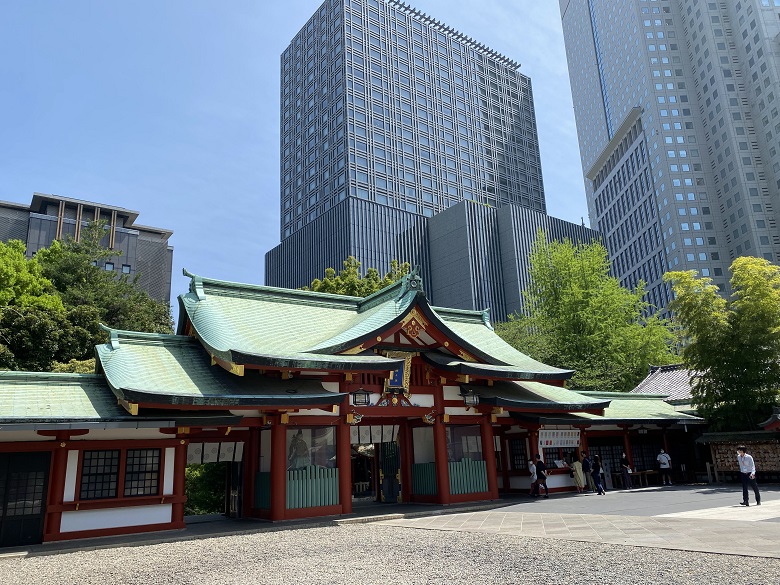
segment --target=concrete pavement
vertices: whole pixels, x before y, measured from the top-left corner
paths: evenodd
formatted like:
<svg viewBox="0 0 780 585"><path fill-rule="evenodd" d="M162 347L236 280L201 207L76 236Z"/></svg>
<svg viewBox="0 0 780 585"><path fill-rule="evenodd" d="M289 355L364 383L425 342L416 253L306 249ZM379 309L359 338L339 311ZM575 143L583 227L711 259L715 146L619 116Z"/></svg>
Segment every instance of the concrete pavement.
<svg viewBox="0 0 780 585"><path fill-rule="evenodd" d="M650 488L626 491L614 491L604 496L589 494L533 500L509 505L497 510L383 521L382 524L420 529L516 535L521 537L548 538L725 554L780 558L780 491L776 487L762 490L762 506L740 507L741 490L734 486L722 487L690 487Z"/></svg>

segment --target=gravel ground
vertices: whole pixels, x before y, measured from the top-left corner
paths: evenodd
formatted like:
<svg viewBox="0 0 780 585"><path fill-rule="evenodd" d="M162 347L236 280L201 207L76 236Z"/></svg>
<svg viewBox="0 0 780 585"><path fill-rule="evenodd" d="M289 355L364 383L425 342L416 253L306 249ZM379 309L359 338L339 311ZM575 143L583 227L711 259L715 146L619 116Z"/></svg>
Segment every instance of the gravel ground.
<svg viewBox="0 0 780 585"><path fill-rule="evenodd" d="M364 583L401 584L436 583L545 583L608 584L612 583L695 584L777 584L780 580L780 560L554 540L531 539L512 536L418 530L368 524L347 525L276 531L162 544L22 558L0 559L0 584L62 585L165 584L222 585L229 584Z"/></svg>

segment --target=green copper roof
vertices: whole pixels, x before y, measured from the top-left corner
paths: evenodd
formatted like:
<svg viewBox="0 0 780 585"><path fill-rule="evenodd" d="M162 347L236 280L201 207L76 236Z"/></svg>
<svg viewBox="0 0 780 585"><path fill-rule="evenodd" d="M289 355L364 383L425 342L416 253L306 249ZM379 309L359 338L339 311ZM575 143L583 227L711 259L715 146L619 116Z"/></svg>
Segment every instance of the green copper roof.
<svg viewBox="0 0 780 585"><path fill-rule="evenodd" d="M111 342L96 347L97 358L111 388L118 398L144 403L211 406L254 405L327 405L340 403L344 396L323 390L320 381L301 379L284 380L262 376L254 371L243 377L233 375L218 366L212 366L209 356L195 339L184 336L137 333L110 330Z"/></svg>
<svg viewBox="0 0 780 585"><path fill-rule="evenodd" d="M609 401L596 398L587 397L567 389L538 382L524 381L507 382L501 381L490 386L466 384L460 385L463 391L476 394L479 398L481 403L505 407L509 410L522 409L565 411L597 410L609 406Z"/></svg>
<svg viewBox="0 0 780 585"><path fill-rule="evenodd" d="M396 369L401 363L374 355L345 356L340 354L375 338L397 323L415 307L438 329L483 363L501 367L485 370L471 362L468 367L480 372L493 371L495 377L526 379L561 379L570 377L573 372L543 364L514 349L494 333L486 312L431 308L422 290L421 282L415 274L408 275L393 285L365 298L361 298L225 282L184 273L192 278L189 292L179 297L181 307L200 341L211 353L228 362L282 367L268 356L284 357L302 364L313 359L323 369L358 369L378 371ZM327 368L322 357L316 358L313 354L327 355L332 368ZM185 319L180 319L179 332L185 333Z"/></svg>
<svg viewBox="0 0 780 585"><path fill-rule="evenodd" d="M116 420L129 419L130 415L118 404L102 376L90 374L46 373L20 372L0 372L0 423L17 423Z"/></svg>
<svg viewBox="0 0 780 585"><path fill-rule="evenodd" d="M628 423L656 423L666 421L673 423L688 424L703 424L705 419L676 411L674 406L667 403L660 397L649 395L609 392L581 391L577 393L585 397L598 400L609 400L609 405L605 410L603 416L586 413L579 413L573 416L607 424Z"/></svg>

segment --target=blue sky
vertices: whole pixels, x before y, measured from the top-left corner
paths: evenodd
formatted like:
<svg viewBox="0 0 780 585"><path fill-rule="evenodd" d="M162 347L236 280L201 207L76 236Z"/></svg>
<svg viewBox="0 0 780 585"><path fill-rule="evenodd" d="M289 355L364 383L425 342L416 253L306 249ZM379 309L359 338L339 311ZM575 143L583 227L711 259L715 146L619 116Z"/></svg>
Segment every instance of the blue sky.
<svg viewBox="0 0 780 585"><path fill-rule="evenodd" d="M120 2L93 0L3 0L0 4L0 199L28 203L36 191L122 206L141 212L137 223L173 229L174 261L173 297L186 290L187 280L180 275L182 267L205 276L243 282L263 283L263 254L278 243L279 55L321 2L317 0L233 0L227 1L179 0ZM521 63L521 70L532 78L548 213L576 223L587 214L558 5L555 1L526 0L414 0L413 6Z"/></svg>

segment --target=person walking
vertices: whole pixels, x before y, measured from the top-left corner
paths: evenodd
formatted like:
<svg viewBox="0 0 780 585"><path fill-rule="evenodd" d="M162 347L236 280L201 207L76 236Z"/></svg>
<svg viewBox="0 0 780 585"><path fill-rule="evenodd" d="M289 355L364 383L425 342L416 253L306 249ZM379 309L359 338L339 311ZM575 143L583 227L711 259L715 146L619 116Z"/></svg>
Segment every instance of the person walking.
<svg viewBox="0 0 780 585"><path fill-rule="evenodd" d="M536 483L536 491L535 495L537 498L540 494L540 488L544 486L545 492L544 498L549 498L549 491L546 483L547 479L547 469L545 463L541 458L540 454L536 454L535 458L536 460L536 472L537 476Z"/></svg>
<svg viewBox="0 0 780 585"><path fill-rule="evenodd" d="M756 480L756 469L753 457L747 453L745 445L737 447L737 456L743 489L743 500L740 504L744 506L749 506L749 496L748 487L752 487L755 495L756 505L761 505L761 500L759 491Z"/></svg>
<svg viewBox="0 0 780 585"><path fill-rule="evenodd" d="M576 452L572 453L571 471L572 477L574 480L578 493L582 493L584 489L585 483L583 472L583 468L582 464L579 460Z"/></svg>
<svg viewBox="0 0 780 585"><path fill-rule="evenodd" d="M586 452L582 450L581 455L582 459L581 460L582 470L588 485L589 491L596 492L595 482L591 473L592 469L592 464L591 460Z"/></svg>
<svg viewBox="0 0 780 585"><path fill-rule="evenodd" d="M630 462L627 456L626 452L623 452L620 461L622 474L623 484L624 489L632 489L632 481L630 476L631 470Z"/></svg>
<svg viewBox="0 0 780 585"><path fill-rule="evenodd" d="M669 454L665 453L664 449L660 449L660 453L657 457L657 461L659 465L659 471L662 481L662 485L672 485L671 476L671 458Z"/></svg>
<svg viewBox="0 0 780 585"><path fill-rule="evenodd" d="M528 461L528 468L530 475L530 486L529 495L534 496L538 494L537 476L536 465L532 459Z"/></svg>
<svg viewBox="0 0 780 585"><path fill-rule="evenodd" d="M599 455L594 455L592 460L591 475L595 485L598 495L604 495L606 492L603 487L602 483L601 474L601 464Z"/></svg>

